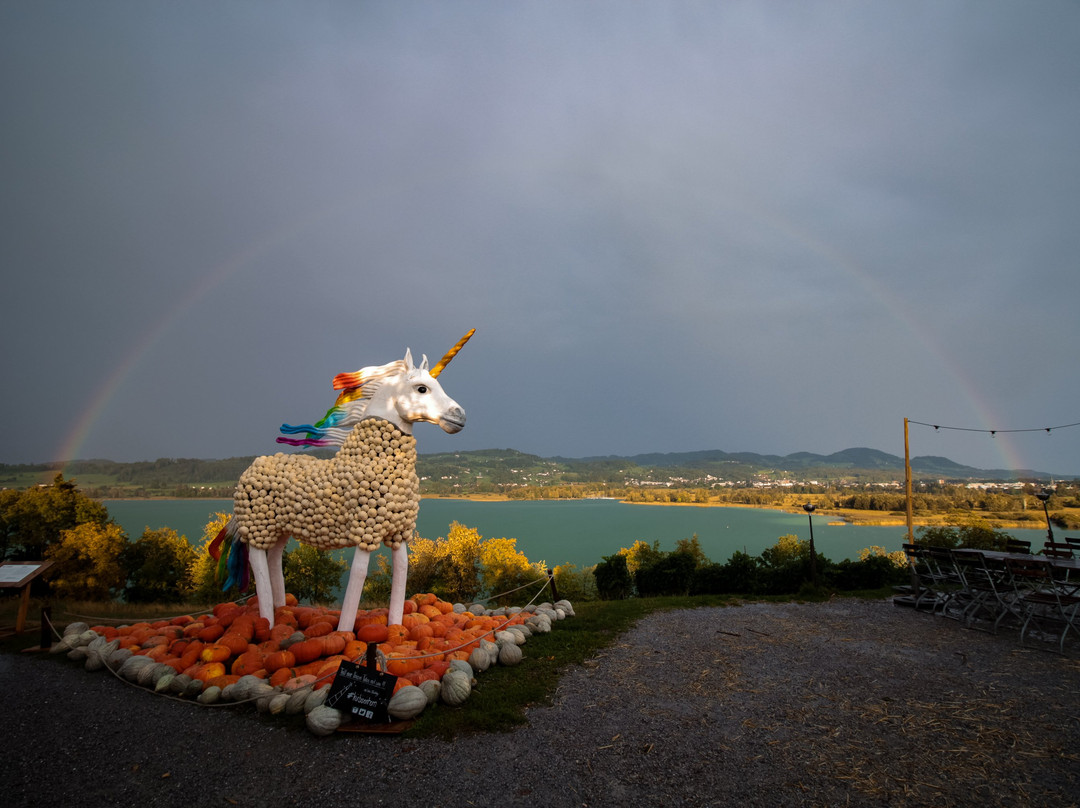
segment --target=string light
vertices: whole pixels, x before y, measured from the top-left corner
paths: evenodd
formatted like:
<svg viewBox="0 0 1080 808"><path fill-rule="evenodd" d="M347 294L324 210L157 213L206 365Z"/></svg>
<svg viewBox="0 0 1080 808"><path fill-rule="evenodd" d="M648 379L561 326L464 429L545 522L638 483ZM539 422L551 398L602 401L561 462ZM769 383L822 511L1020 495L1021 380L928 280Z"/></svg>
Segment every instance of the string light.
<svg viewBox="0 0 1080 808"><path fill-rule="evenodd" d="M916 424L931 427L936 431L944 429L945 430L986 433L995 436L999 433L1012 433L1035 432L1044 431L1049 434L1054 429L1063 429L1080 426L1080 422L1048 427L1017 429L984 429L960 427L945 426L908 419L909 424Z"/></svg>

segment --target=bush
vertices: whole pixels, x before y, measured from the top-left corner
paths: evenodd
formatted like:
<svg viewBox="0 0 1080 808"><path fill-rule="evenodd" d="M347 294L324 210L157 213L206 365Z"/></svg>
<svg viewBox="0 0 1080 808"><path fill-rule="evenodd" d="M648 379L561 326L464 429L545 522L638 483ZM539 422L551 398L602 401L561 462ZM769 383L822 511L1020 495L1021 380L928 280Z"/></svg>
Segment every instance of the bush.
<svg viewBox="0 0 1080 808"><path fill-rule="evenodd" d="M676 551L662 556L639 568L634 576L637 592L642 596L686 595L690 590L694 572L697 567L697 560L692 553Z"/></svg>
<svg viewBox="0 0 1080 808"><path fill-rule="evenodd" d="M285 553L283 559L283 569L286 591L294 595L298 600L316 604L325 604L331 601L341 584L342 573L349 567L347 562L336 558L328 552L319 549L310 545L300 544L295 550Z"/></svg>
<svg viewBox="0 0 1080 808"><path fill-rule="evenodd" d="M598 595L593 566L579 571L574 564L557 565L553 571L558 592L560 598L569 600L573 603L596 600Z"/></svg>
<svg viewBox="0 0 1080 808"><path fill-rule="evenodd" d="M123 563L127 573L127 584L125 588L125 599L131 603L143 603L159 601L178 602L185 600L191 588L190 570L196 558L196 553L185 538L169 527L156 530L147 529L137 541L128 545L122 553Z"/></svg>
<svg viewBox="0 0 1080 808"><path fill-rule="evenodd" d="M128 543L126 536L118 526L111 523L103 525L93 522L87 522L60 533L60 541L49 546L45 556L56 564L50 572L52 591L59 597L80 600L102 601L109 600L123 591L127 579L121 558Z"/></svg>
<svg viewBox="0 0 1080 808"><path fill-rule="evenodd" d="M618 553L611 556L606 556L594 569L597 593L602 600L617 600L629 597L633 591L633 582L627 564L627 559L624 554Z"/></svg>

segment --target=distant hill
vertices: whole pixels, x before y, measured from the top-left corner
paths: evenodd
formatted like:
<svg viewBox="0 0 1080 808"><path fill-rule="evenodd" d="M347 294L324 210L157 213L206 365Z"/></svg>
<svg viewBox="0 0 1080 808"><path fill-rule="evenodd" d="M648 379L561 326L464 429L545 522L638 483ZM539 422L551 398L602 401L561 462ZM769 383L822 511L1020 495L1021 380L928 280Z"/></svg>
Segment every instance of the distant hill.
<svg viewBox="0 0 1080 808"><path fill-rule="evenodd" d="M656 484L691 486L711 485L720 481L748 485L758 481L787 479L798 482L845 483L885 482L904 479L904 458L869 448L851 448L828 455L800 452L784 456L714 450L677 453L653 453L630 456L556 457L544 458L508 448L419 455L418 468L423 490L429 494L498 489L502 486L543 486L599 483L617 486ZM133 463L95 460L29 465L0 465L0 487L21 488L49 481L59 471L100 496L231 496L233 486L254 457L236 457L219 460L169 458ZM1054 475L1030 470L977 469L935 455L911 458L913 477L928 480L967 481L1050 480ZM321 449L313 454L324 457L332 453Z"/></svg>

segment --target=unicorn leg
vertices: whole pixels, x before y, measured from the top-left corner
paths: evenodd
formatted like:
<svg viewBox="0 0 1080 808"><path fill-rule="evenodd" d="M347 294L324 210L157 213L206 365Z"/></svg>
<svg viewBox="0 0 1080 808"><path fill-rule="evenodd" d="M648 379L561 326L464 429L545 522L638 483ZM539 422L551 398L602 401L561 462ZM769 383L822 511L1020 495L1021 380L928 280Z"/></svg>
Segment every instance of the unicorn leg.
<svg viewBox="0 0 1080 808"><path fill-rule="evenodd" d="M388 624L402 624L404 603L406 592L406 583L408 568L407 544L403 541L397 548L392 550L392 581L388 620Z"/></svg>
<svg viewBox="0 0 1080 808"><path fill-rule="evenodd" d="M267 618L272 627L274 623L274 607L271 581L268 566L267 551L250 546L249 559L255 581L256 593L258 597L260 616Z"/></svg>
<svg viewBox="0 0 1080 808"><path fill-rule="evenodd" d="M282 556L288 537L283 537L267 551L270 583L270 589L275 610L285 605L285 588L282 565Z"/></svg>
<svg viewBox="0 0 1080 808"><path fill-rule="evenodd" d="M366 580L370 556L370 552L358 546L355 549L349 578L342 604L338 627L338 631L353 631L359 605L364 584Z"/></svg>

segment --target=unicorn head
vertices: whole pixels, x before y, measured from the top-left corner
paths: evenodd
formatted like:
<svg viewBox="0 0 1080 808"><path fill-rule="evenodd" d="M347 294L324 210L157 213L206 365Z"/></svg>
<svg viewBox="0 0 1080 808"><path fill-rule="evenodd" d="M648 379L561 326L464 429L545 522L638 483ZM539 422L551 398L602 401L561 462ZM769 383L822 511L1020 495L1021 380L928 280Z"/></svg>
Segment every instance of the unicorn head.
<svg viewBox="0 0 1080 808"><path fill-rule="evenodd" d="M365 410L365 417L381 417L393 423L406 434L411 434L412 423L427 422L439 425L445 432L453 434L460 431L465 425L465 411L445 393L436 378L429 373L427 356L423 356L419 367L413 364L411 351L407 349L403 362L405 372L386 379L379 384Z"/></svg>
<svg viewBox="0 0 1080 808"><path fill-rule="evenodd" d="M418 422L435 423L451 435L461 430L465 423L465 411L443 391L436 378L472 335L475 329L470 331L429 371L427 357L423 356L419 367L413 363L410 349L406 349L405 358L380 366L365 367L355 372L338 374L333 381L333 389L341 391L335 404L319 422L297 426L281 425L283 434L307 434L303 439L278 437L277 442L305 446L340 446L355 424L368 417L379 417L389 421L407 434L411 434L411 424Z"/></svg>

